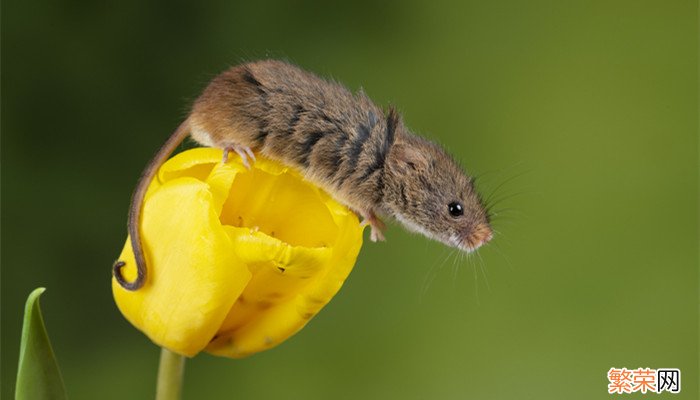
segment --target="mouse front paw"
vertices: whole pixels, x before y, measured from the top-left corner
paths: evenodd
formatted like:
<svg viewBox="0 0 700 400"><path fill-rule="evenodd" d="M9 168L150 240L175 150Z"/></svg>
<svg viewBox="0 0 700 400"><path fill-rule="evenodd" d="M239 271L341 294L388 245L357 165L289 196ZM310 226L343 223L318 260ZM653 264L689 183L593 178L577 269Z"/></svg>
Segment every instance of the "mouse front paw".
<svg viewBox="0 0 700 400"><path fill-rule="evenodd" d="M386 240L382 230L373 225L370 225L371 229L370 240L373 242L384 241Z"/></svg>
<svg viewBox="0 0 700 400"><path fill-rule="evenodd" d="M363 219L362 224L367 224L371 227L370 240L373 242L382 241L386 240L383 233L386 227L384 223L379 219L373 211L367 212L362 214Z"/></svg>

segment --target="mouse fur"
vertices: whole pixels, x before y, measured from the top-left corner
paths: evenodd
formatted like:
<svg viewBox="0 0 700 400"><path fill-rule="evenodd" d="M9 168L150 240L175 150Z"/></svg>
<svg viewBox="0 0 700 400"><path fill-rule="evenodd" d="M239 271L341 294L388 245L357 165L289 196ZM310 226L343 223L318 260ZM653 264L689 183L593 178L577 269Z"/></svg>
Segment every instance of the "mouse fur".
<svg viewBox="0 0 700 400"><path fill-rule="evenodd" d="M159 166L188 134L200 144L224 149L225 157L233 150L240 155L244 163L253 162L256 153L296 168L308 179L363 217L372 227L371 240L383 240L383 224L376 214L394 218L408 229L465 251L472 251L492 238L488 215L470 177L442 147L410 132L395 109L390 108L385 112L377 106L361 91L353 93L339 83L321 78L286 62L275 60L264 60L235 66L215 77L196 100L188 117L149 164L133 197L129 221L129 229L138 266L138 279L134 282L126 282L119 272L124 262L118 261L114 268L115 276L123 287L134 290L143 284L145 265L138 227L140 219L140 209L145 191L139 194L139 188L148 184Z"/></svg>

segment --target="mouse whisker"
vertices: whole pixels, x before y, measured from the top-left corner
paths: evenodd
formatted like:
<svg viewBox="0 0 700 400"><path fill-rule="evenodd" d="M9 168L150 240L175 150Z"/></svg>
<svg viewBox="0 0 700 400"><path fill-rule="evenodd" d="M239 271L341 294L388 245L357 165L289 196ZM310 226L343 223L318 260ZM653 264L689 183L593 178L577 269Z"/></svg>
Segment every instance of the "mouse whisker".
<svg viewBox="0 0 700 400"><path fill-rule="evenodd" d="M489 204L502 188L507 184L531 172L532 171L523 171L505 179L497 186L492 190L489 191L491 192L484 200L484 204Z"/></svg>
<svg viewBox="0 0 700 400"><path fill-rule="evenodd" d="M465 265L465 262L470 255L467 253L462 251L458 253L457 258L457 266L459 269L463 269Z"/></svg>
<svg viewBox="0 0 700 400"><path fill-rule="evenodd" d="M494 234L499 236L499 242L506 242L504 243L512 247L512 241L511 241L509 236L503 232L499 230L494 230Z"/></svg>
<svg viewBox="0 0 700 400"><path fill-rule="evenodd" d="M524 218L529 216L519 209L514 207L507 207L505 208L501 208L494 210L490 212L491 222L495 218L502 217L515 216L519 217Z"/></svg>
<svg viewBox="0 0 700 400"><path fill-rule="evenodd" d="M514 268L512 263L510 259L506 254L501 247L498 242L495 242L495 247L500 256L505 260L508 267L510 271L514 271Z"/></svg>
<svg viewBox="0 0 700 400"><path fill-rule="evenodd" d="M456 289L456 285L458 274L459 268L459 264L457 263L459 254L455 251L453 251L453 255L454 255L452 263L452 287L454 292Z"/></svg>
<svg viewBox="0 0 700 400"><path fill-rule="evenodd" d="M487 215L491 215L491 213L495 206L499 205L500 204L505 201L515 197L520 196L527 194L529 193L527 192L523 191L521 192L517 192L509 194L503 195L501 197L497 198L490 202L487 202L485 209L487 213Z"/></svg>
<svg viewBox="0 0 700 400"><path fill-rule="evenodd" d="M475 252L479 260L480 270L481 268L482 273L484 276L485 283L488 291L491 292L491 289L488 278L486 273L485 262L479 252Z"/></svg>
<svg viewBox="0 0 700 400"><path fill-rule="evenodd" d="M521 215L518 213L498 213L490 218L489 222L491 226L499 226L510 225L515 222L523 219L525 214Z"/></svg>
<svg viewBox="0 0 700 400"><path fill-rule="evenodd" d="M472 267L474 280L474 294L477 305L480 305L479 282L478 275L476 265L473 258L472 258L470 253L468 253L466 258L470 266Z"/></svg>
<svg viewBox="0 0 700 400"><path fill-rule="evenodd" d="M428 270L425 275L421 289L419 298L419 302L422 302L423 299L442 267L449 258L451 254L455 250L448 248L443 251L443 255L446 251L447 255L443 257L441 256ZM439 261L440 259L443 261Z"/></svg>
<svg viewBox="0 0 700 400"><path fill-rule="evenodd" d="M503 168L489 170L473 175L472 178L475 184L482 181L482 179L490 175L497 175L505 172L511 169L517 168L524 164L524 161L520 161L510 166L502 167Z"/></svg>

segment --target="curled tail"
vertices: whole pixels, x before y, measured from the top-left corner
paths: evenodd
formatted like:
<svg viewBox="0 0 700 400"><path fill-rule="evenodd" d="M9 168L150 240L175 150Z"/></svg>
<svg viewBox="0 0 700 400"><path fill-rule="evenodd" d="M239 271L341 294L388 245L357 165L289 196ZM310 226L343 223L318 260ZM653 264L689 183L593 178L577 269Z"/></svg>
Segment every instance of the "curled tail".
<svg viewBox="0 0 700 400"><path fill-rule="evenodd" d="M122 274L122 268L126 266L126 262L122 260L116 261L113 266L113 274L116 280L123 288L131 291L135 291L142 287L145 282L146 274L146 262L141 240L140 230L140 226L143 203L147 189L159 168L176 148L188 135L190 130L189 121L185 120L168 139L165 144L161 147L144 170L140 177L132 197L129 211L128 224L128 231L130 236L131 244L137 267L137 278L132 282L126 281Z"/></svg>

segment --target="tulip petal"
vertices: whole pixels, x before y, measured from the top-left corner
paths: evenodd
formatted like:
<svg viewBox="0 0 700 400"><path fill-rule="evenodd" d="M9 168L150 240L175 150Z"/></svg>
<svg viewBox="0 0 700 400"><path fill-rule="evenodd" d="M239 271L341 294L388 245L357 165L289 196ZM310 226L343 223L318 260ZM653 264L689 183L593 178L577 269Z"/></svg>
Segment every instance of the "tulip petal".
<svg viewBox="0 0 700 400"><path fill-rule="evenodd" d="M354 214L309 183L292 170L275 168L273 163L259 160L252 171L243 171L236 176L229 198L222 211L221 219L228 234L240 259L248 265L254 276L227 316L216 339L206 348L212 354L238 358L276 346L301 329L336 293L351 270L362 243L362 227Z"/></svg>
<svg viewBox="0 0 700 400"><path fill-rule="evenodd" d="M250 280L251 274L242 262L238 261L230 240L221 226L207 184L192 178L177 178L162 184L150 197L144 205L142 227L142 239L147 255L147 265L158 267L149 269L145 286L137 291L126 291L113 279L113 293L118 306L127 319L159 345L186 356L191 356L202 350L215 335L231 307ZM134 258L128 239L120 259L126 260L125 275L127 279L135 277Z"/></svg>
<svg viewBox="0 0 700 400"><path fill-rule="evenodd" d="M256 161L255 169L238 174L221 214L222 224L257 229L290 244L311 247L327 246L330 242L334 241L338 231L337 226L319 194L319 190L290 172L273 174L257 167L266 165Z"/></svg>
<svg viewBox="0 0 700 400"><path fill-rule="evenodd" d="M307 181L295 170L259 156L248 170L235 155L223 164L221 149L199 148L181 153L166 162L149 187L143 210L142 239L149 267L145 286L136 292L126 291L113 280L114 296L120 309L128 320L158 344L180 354L191 356L204 349L214 354L237 358L276 346L298 331L336 294L351 271L362 244L362 227L355 214ZM128 262L122 273L128 281L137 277L128 237L120 259Z"/></svg>
<svg viewBox="0 0 700 400"><path fill-rule="evenodd" d="M237 173L245 168L241 165L229 163L218 163L214 165L206 179L206 183L209 185L209 189L212 194L212 196L214 211L217 215L221 215L222 208L229 194L229 192Z"/></svg>
<svg viewBox="0 0 700 400"><path fill-rule="evenodd" d="M207 347L207 351L215 355L239 358L274 347L290 337L303 328L332 298L336 294L351 271L362 244L362 227L354 214L347 213L337 243L331 248L319 249L324 251L321 268L306 271L314 275L290 276L284 274L298 266L302 270L308 259L298 264L290 263L287 270L281 271L268 264L263 264L259 271L254 273L253 278L244 292L235 304L215 340ZM290 249L292 253L312 253L316 250L298 247Z"/></svg>
<svg viewBox="0 0 700 400"><path fill-rule="evenodd" d="M204 181L217 163L221 163L223 153L219 150L210 148L196 148L178 154L168 160L161 166L157 175L157 181L163 183L181 177L189 177L194 178L200 181Z"/></svg>

